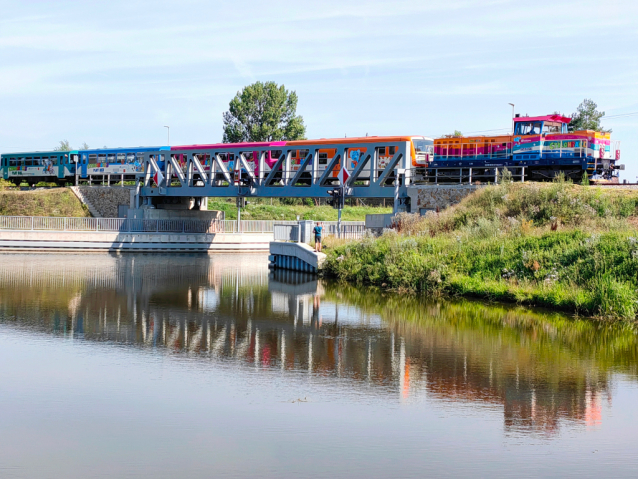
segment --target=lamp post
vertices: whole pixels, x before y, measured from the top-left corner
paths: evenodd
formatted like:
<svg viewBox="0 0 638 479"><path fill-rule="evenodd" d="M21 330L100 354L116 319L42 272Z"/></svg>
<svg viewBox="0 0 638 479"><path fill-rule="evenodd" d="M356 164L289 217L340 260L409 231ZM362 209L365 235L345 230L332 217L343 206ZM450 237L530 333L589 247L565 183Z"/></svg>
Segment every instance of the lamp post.
<svg viewBox="0 0 638 479"><path fill-rule="evenodd" d="M514 133L514 124L515 108L515 104L511 103L507 103L512 106L512 136Z"/></svg>
<svg viewBox="0 0 638 479"><path fill-rule="evenodd" d="M167 146L170 146L170 128L169 126L165 126L163 127L167 128Z"/></svg>

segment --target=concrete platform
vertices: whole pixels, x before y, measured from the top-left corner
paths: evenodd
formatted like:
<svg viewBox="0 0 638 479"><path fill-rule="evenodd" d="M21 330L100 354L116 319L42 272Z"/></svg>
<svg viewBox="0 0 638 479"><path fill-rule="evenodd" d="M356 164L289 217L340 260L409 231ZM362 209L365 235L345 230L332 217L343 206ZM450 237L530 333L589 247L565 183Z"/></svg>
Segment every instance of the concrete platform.
<svg viewBox="0 0 638 479"><path fill-rule="evenodd" d="M276 268L315 273L318 272L326 258L326 254L315 252L313 248L304 243L286 242L277 242L273 241L270 244L271 265Z"/></svg>
<svg viewBox="0 0 638 479"><path fill-rule="evenodd" d="M121 251L154 252L181 251L190 252L241 251L268 251L270 243L273 239L273 233L227 233L205 234L175 233L130 233L108 232L62 232L40 231L4 231L0 232L0 251Z"/></svg>

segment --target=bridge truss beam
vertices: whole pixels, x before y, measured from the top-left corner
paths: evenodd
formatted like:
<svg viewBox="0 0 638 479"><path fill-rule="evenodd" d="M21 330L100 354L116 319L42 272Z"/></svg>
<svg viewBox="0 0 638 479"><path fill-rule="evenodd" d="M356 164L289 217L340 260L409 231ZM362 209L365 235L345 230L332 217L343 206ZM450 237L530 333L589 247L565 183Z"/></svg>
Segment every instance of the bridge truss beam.
<svg viewBox="0 0 638 479"><path fill-rule="evenodd" d="M407 198L407 187L416 180L416 171L411 162L410 142L391 143L379 142L375 143L330 144L248 148L230 148L222 150L193 149L150 152L145 153L143 171L136 191L138 204L143 204L143 198L178 197L303 197L330 198L328 191L337 187L345 187L347 198L394 198L396 207L401 198ZM387 164L380 166L379 148L395 146L395 152ZM338 176L344 160L350 176L342 183ZM334 155L322 164L318 153L329 150ZM266 157L273 158L273 153L278 155L272 167L267 168ZM293 165L292 156L304 153L299 165ZM224 161L223 155L234 154L234 161Z"/></svg>

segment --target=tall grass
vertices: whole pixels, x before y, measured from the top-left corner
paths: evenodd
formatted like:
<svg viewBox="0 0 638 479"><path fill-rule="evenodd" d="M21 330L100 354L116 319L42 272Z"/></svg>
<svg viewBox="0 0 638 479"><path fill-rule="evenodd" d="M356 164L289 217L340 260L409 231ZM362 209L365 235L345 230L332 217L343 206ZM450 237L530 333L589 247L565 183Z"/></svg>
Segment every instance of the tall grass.
<svg viewBox="0 0 638 479"><path fill-rule="evenodd" d="M372 284L403 291L425 291L433 295L464 295L550 307L601 318L634 320L638 311L638 232L636 228L636 193L577 186L561 180L548 184L529 184L511 183L483 188L449 210L417 220L413 217L401 219L401 233L388 233L379 238L348 243L329 249L325 273L360 284Z"/></svg>

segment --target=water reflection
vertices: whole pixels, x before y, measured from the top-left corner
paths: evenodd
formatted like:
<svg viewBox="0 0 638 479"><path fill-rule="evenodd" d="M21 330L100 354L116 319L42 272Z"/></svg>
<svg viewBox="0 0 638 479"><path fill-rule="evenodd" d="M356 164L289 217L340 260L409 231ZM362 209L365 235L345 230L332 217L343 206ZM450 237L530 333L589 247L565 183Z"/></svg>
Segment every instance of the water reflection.
<svg viewBox="0 0 638 479"><path fill-rule="evenodd" d="M603 405L611 405L615 372L635 377L637 360L636 335L632 327L579 321L556 314L541 314L514 307L486 306L472 302L444 302L402 297L320 281L304 273L268 272L266 257L257 255L179 256L133 255L117 256L95 255L5 255L0 266L0 319L4 325L29 331L58 335L65 338L126 344L170 355L187 356L200 361L234 361L246 367L267 370L279 369L286 374L309 374L385 400L400 401L425 400L453 406L458 403L502 409L506 431L513 433L538 433L551 436L565 423L593 427L601 424Z"/></svg>

